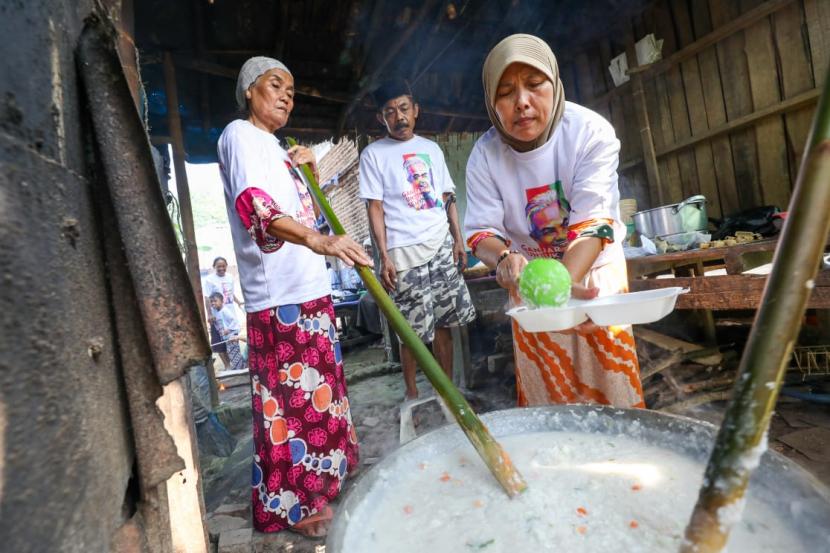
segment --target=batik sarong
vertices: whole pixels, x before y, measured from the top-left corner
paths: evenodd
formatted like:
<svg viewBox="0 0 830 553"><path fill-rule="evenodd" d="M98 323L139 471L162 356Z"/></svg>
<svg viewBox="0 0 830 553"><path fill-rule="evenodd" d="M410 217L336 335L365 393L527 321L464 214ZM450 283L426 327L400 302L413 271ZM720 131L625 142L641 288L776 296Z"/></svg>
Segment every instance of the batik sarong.
<svg viewBox="0 0 830 553"><path fill-rule="evenodd" d="M340 349L335 326L335 317L330 295L301 304L287 305L248 314L249 363L252 387L254 457L252 486L253 524L258 531L275 532L290 527L307 517L320 511L339 494L347 474L358 462L357 438L351 418Z"/></svg>
<svg viewBox="0 0 830 553"><path fill-rule="evenodd" d="M600 327L588 334L552 332L544 333L530 333L524 331L513 321L513 330L518 402L520 406L571 403L605 404L620 407L645 407L634 340L631 326ZM611 263L591 270L584 284L600 287L601 296L628 291L625 263Z"/></svg>

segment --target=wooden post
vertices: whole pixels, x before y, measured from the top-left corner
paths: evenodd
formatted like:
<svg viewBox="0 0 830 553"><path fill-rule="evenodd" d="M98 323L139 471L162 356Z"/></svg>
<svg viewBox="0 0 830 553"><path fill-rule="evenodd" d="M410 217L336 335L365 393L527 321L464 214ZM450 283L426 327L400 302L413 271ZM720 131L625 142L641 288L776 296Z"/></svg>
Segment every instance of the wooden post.
<svg viewBox="0 0 830 553"><path fill-rule="evenodd" d="M164 414L164 427L174 440L179 456L185 461L185 468L172 476L166 483L166 487L170 518L170 526L173 551L191 553L205 553L209 550L208 543L207 527L204 522L205 510L203 499L198 450L195 438L195 427L192 417L191 407L189 377L185 375L163 387L163 395L156 403Z"/></svg>
<svg viewBox="0 0 830 553"><path fill-rule="evenodd" d="M168 113L168 124L172 145L177 190L181 216L185 247L185 262L198 306L204 305L202 294L198 256L191 202L185 164L185 155L177 92L176 76L171 54L165 51L163 61Z"/></svg>
<svg viewBox="0 0 830 553"><path fill-rule="evenodd" d="M164 386L164 393L158 404L165 416L165 426L176 443L179 455L185 460L186 468L167 482L167 492L171 523L173 550L200 553L207 552L207 529L202 523L205 509L201 492L198 451L194 438L195 430L190 409L189 380L186 376ZM198 307L204 304L190 195L185 163L185 155L174 65L170 53L164 52L164 71L168 113L168 126L172 143L173 157L185 250L185 262ZM211 400L218 395L212 360L209 360L207 369Z"/></svg>
<svg viewBox="0 0 830 553"><path fill-rule="evenodd" d="M650 207L656 207L663 204L663 195L660 181L660 177L655 150L649 119L641 75L632 75L634 105L643 151L643 159L652 202L657 204Z"/></svg>
<svg viewBox="0 0 830 553"><path fill-rule="evenodd" d="M168 113L168 131L171 137L177 189L185 248L185 262L198 307L204 306L204 301L202 289L197 247L190 195L185 163L185 155L181 122L178 106L177 86L175 72L171 54L165 51L164 56L164 71ZM213 361L211 358L206 365L212 409L216 409L218 405L218 390ZM202 310L202 321L205 321L205 312Z"/></svg>

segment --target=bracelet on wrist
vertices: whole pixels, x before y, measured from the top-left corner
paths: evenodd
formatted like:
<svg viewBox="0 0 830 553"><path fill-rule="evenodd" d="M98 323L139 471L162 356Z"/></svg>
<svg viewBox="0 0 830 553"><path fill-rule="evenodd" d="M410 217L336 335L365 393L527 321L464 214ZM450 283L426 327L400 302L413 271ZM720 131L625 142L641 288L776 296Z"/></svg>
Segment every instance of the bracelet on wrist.
<svg viewBox="0 0 830 553"><path fill-rule="evenodd" d="M500 263L510 255L513 254L517 254L521 253L515 250L509 250L502 252L502 253L499 257L496 264L497 269L500 264Z"/></svg>

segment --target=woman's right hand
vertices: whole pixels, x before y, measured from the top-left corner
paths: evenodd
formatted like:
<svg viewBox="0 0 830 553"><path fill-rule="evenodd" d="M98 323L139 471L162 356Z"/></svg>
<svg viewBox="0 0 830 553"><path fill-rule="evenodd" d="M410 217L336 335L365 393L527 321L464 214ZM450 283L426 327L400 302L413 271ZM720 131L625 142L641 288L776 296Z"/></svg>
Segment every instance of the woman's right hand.
<svg viewBox="0 0 830 553"><path fill-rule="evenodd" d="M524 256L518 253L510 253L497 265L496 272L496 279L498 284L507 290L514 299L518 299L518 288L520 275L528 262Z"/></svg>
<svg viewBox="0 0 830 553"><path fill-rule="evenodd" d="M308 247L317 254L338 257L351 268L355 264L373 267L373 261L366 253L363 247L351 238L344 235L328 235L316 234L309 242Z"/></svg>

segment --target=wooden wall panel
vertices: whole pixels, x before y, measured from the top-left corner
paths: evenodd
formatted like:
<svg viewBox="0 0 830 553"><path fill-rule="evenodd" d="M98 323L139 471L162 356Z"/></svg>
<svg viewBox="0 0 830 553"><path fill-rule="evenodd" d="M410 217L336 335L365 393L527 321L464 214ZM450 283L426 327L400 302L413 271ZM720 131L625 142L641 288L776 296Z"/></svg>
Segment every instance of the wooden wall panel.
<svg viewBox="0 0 830 553"><path fill-rule="evenodd" d="M690 133L694 135L708 130L708 123L698 60L695 56L680 65L688 112L690 128ZM714 167L714 161L711 144L707 141L696 145L693 150L697 182L696 189L689 194L700 193L707 197L707 211L710 216L718 218L722 217ZM682 48L692 43L695 39L691 14L686 0L672 0L671 5L672 15L677 33L678 47Z"/></svg>
<svg viewBox="0 0 830 553"><path fill-rule="evenodd" d="M726 123L726 113L716 51L713 46L698 54L698 59L708 127L713 128ZM713 139L711 143L718 193L718 212L725 216L735 211L736 207L735 176L730 140L725 136L720 136ZM711 32L713 28L707 2L700 0L690 3L695 38L699 39Z"/></svg>
<svg viewBox="0 0 830 553"><path fill-rule="evenodd" d="M806 96L812 99L818 76L823 76L830 58L830 0L656 0L644 12L618 25L608 35L570 56L562 74L568 96L590 107L610 120L621 142L621 190L638 199L640 209L676 202L695 193L707 196L709 213L718 218L749 207L771 204L786 208L816 103L792 102ZM644 94L636 97L634 85L615 88L607 68L612 57L623 51L632 54L634 42L650 32L663 41L663 63L638 71ZM649 187L643 156L643 136L658 152L655 173L660 187ZM634 112L635 100L644 102L646 114ZM793 105L807 106L793 111Z"/></svg>
<svg viewBox="0 0 830 553"><path fill-rule="evenodd" d="M619 186L621 199L632 198L637 201L638 210L647 209L650 204L650 193L644 167L639 165L619 174Z"/></svg>
<svg viewBox="0 0 830 553"><path fill-rule="evenodd" d="M830 3L826 0L804 0L805 17L808 31L814 78L815 82L820 86L824 82L830 63Z"/></svg>
<svg viewBox="0 0 830 553"><path fill-rule="evenodd" d="M645 93L655 148L657 149L671 144L675 141L666 75L660 74L644 83ZM657 192L656 196L659 206L679 202L682 198L682 189L680 179L680 169L676 154L671 154L658 159L658 164L660 175L660 188ZM640 26L643 30L642 34L636 34L637 25L635 23L635 38L639 39L652 32L659 38L663 36L662 29L658 30L657 22L659 6L655 5L642 15ZM669 46L673 48L673 34L670 39ZM664 43L663 52L665 57L666 47ZM653 193L652 199L656 198Z"/></svg>
<svg viewBox="0 0 830 553"><path fill-rule="evenodd" d="M674 142L691 137L691 130L685 90L680 65L675 65L666 72L665 79L674 138ZM693 150L685 150L677 153L676 160L679 170L679 182L669 187L668 203L676 203L699 192L698 179ZM679 49L677 38L674 32L674 25L668 2L662 2L656 5L655 14L655 23L664 41L663 50L663 57L667 56Z"/></svg>
<svg viewBox="0 0 830 553"><path fill-rule="evenodd" d="M721 73L727 120L732 120L752 112L753 108L749 79L749 70L746 59L744 33L738 32L728 37L716 45L719 68ZM754 127L730 133L736 185L735 196L723 196L726 191L721 189L723 203L728 198L736 204L724 206L727 213L759 205L761 204L761 194L757 168L758 164ZM709 7L714 27L722 26L739 15L740 10L736 0L709 0Z"/></svg>
<svg viewBox="0 0 830 553"><path fill-rule="evenodd" d="M643 151L642 143L631 94L630 85L625 95L615 97L616 103L612 102L612 114L615 105L621 106L625 129L621 132L618 128L618 136L623 136L627 144L628 155L624 158L626 162L636 159L642 160ZM630 23L626 21L613 30L612 34L615 40L611 41L612 56L626 52L626 45L633 44L634 36Z"/></svg>
<svg viewBox="0 0 830 553"><path fill-rule="evenodd" d="M587 51L582 51L575 57L574 64L577 91L579 102L585 104L595 97L593 83L591 75L590 63Z"/></svg>
<svg viewBox="0 0 830 553"><path fill-rule="evenodd" d="M804 39L806 35L806 25L803 19L802 2L794 2L774 15L775 38L780 62L781 79L784 99L787 99L814 87L813 73L810 63L809 47ZM786 126L789 149L791 183L795 180L810 127L815 106L811 106L785 115Z"/></svg>
<svg viewBox="0 0 830 553"><path fill-rule="evenodd" d="M782 116L773 116L760 120L755 126L756 144L758 152L758 169L763 203L785 209L789 202L790 192L790 177L784 124ZM751 70L748 75L755 110L768 107L779 102L781 98L778 73L770 18L765 18L745 30L745 49L748 63ZM758 4L757 0L743 0L742 7L745 12Z"/></svg>

